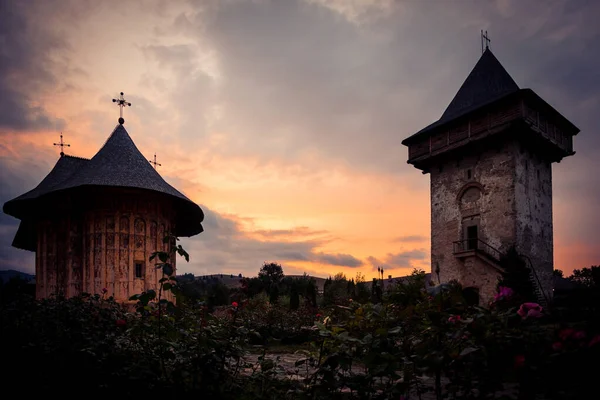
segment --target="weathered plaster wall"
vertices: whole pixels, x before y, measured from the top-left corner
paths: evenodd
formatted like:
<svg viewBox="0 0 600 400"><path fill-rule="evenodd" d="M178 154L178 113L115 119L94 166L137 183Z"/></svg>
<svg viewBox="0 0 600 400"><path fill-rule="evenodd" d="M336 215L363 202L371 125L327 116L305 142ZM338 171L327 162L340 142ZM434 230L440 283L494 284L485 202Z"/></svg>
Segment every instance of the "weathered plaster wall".
<svg viewBox="0 0 600 400"><path fill-rule="evenodd" d="M439 266L441 283L454 279L463 281L463 286L469 285L478 288L483 296L495 290L497 274L496 270L489 266L485 266L481 260L468 260L456 258L453 254L453 242L464 239L464 225L478 223L480 239L502 252L506 251L515 241L515 220L516 210L514 189L515 163L515 144L509 143L484 150L472 150L453 160L431 168L431 225L432 237L431 248L432 270L435 279L435 270ZM486 269L486 273L479 274L473 273L476 269L481 270ZM458 198L462 188L463 196Z"/></svg>
<svg viewBox="0 0 600 400"><path fill-rule="evenodd" d="M529 257L547 296L552 297L553 280L552 276L553 268L553 233L552 210L552 170L551 163L543 159L534 151L529 150L523 147L519 147L515 154L516 160L515 196L517 213L516 218L516 246L519 253Z"/></svg>

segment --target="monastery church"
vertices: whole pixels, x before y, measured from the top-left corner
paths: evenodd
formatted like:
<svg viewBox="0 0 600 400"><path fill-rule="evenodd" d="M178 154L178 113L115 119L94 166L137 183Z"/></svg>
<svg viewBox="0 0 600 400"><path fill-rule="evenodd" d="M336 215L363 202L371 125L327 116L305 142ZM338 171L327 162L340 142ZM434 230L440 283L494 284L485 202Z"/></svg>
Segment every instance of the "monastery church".
<svg viewBox="0 0 600 400"><path fill-rule="evenodd" d="M580 130L533 91L519 87L486 45L483 54L438 121L431 124L403 141L408 148L408 163L430 176L431 216L431 277L436 284L457 280L464 286L475 289L484 303L493 298L500 274L505 271L502 261L512 248L529 269L530 279L537 292L539 302L544 303L552 298L553 284L552 164L574 154L573 138Z"/></svg>
<svg viewBox="0 0 600 400"><path fill-rule="evenodd" d="M83 293L102 294L104 288L118 301L127 301L131 295L150 289L156 289L162 274L149 259L152 252L168 250L162 240L167 233L189 237L202 232L203 212L200 207L167 183L163 179L136 147L125 128L122 113L118 124L102 148L90 160L61 153L54 167L37 187L4 204L3 212L22 220L12 243L14 247L35 252L36 298L45 298L53 295L76 296ZM122 97L115 101L122 107L127 104Z"/></svg>

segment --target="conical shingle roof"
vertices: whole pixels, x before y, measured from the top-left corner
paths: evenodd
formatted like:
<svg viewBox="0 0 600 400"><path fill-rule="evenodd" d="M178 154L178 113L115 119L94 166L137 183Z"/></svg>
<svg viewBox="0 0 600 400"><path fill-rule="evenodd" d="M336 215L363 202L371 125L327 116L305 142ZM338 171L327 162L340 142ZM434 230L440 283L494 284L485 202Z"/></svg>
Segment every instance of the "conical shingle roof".
<svg viewBox="0 0 600 400"><path fill-rule="evenodd" d="M104 145L93 158L89 160L68 156L62 156L53 169L36 188L4 204L3 208L5 213L24 220L30 217L38 201L43 201L44 196L54 193L73 190L87 186L118 187L142 189L164 194L174 199L177 217L175 234L179 236L192 236L203 231L201 223L204 215L200 207L170 185L163 179L136 147L123 125L119 124L114 130Z"/></svg>
<svg viewBox="0 0 600 400"><path fill-rule="evenodd" d="M439 120L429 125L407 139L405 141L415 137L420 136L432 130L453 120L494 102L506 96L519 91L519 87L488 47L484 52L450 103L442 115Z"/></svg>

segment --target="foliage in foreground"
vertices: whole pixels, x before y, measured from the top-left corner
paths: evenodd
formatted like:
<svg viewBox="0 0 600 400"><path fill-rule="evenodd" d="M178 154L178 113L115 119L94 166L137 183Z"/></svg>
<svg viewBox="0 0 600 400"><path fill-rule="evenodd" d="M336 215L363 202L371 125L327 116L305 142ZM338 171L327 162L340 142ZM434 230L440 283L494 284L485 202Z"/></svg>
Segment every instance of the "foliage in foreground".
<svg viewBox="0 0 600 400"><path fill-rule="evenodd" d="M571 320L568 325L560 324L556 312L549 314L535 303L521 303L511 288L501 287L494 303L488 308L468 305L459 286L452 283L432 297L424 289L423 274L417 273L385 295L380 303L363 302L350 298L317 312L309 301L294 311L288 305L270 301L272 296L243 300L211 312L205 305L186 302L177 307L165 298L165 292L179 292L169 261L176 254L187 255L173 239L171 253L157 253L153 256L164 275L157 291L150 291L134 296L135 312L124 308L105 296L86 296L70 299L50 299L37 302L26 296L0 309L0 330L5 346L5 381L17 387L35 384L35 389L48 395L77 391L87 394L129 396L156 395L199 396L215 399L413 399L432 398L468 399L507 398L532 399L541 394L546 399L584 399L588 391L595 390L593 364L600 354L600 337L592 319ZM266 347L259 347L260 356L250 354L251 343L263 343L266 337L288 336L301 335L311 346L298 351L293 366L287 365L265 354Z"/></svg>

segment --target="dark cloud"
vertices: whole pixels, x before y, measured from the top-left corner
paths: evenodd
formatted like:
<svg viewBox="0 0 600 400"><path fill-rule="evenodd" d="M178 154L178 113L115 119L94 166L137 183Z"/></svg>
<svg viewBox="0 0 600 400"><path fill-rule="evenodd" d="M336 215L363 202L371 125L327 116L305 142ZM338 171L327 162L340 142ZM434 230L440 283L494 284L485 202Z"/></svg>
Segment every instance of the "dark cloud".
<svg viewBox="0 0 600 400"><path fill-rule="evenodd" d="M363 266L364 262L348 254L327 254L322 252L316 254L316 260L322 263L337 266L344 266L353 268Z"/></svg>
<svg viewBox="0 0 600 400"><path fill-rule="evenodd" d="M67 46L62 39L44 30L42 26L32 23L26 17L30 4L8 0L0 0L0 128L6 128L19 131L46 128L57 130L64 126L64 121L49 116L44 109L34 105L36 95L40 95L41 89L57 85L57 80L52 70L54 63L51 56L53 50L63 49Z"/></svg>
<svg viewBox="0 0 600 400"><path fill-rule="evenodd" d="M9 156L0 157L0 206L3 206L5 202L14 198L34 188L50 170L50 166L34 161L26 161ZM0 269L14 269L30 273L34 273L35 269L35 253L18 249L12 247L12 242L19 226L19 220L0 212ZM2 145L0 145L0 153L6 154L8 150Z"/></svg>
<svg viewBox="0 0 600 400"><path fill-rule="evenodd" d="M397 253L388 253L384 259L379 259L372 256L368 257L367 260L372 266L375 271L379 266L385 269L404 268L414 268L416 263L421 263L427 259L428 255L425 249L414 249Z"/></svg>
<svg viewBox="0 0 600 400"><path fill-rule="evenodd" d="M202 205L205 215L204 227L205 231L199 235L188 239L184 238L182 242L190 254L190 264L179 263L180 271L201 274L221 272L238 274L242 273L246 276L251 276L257 273L264 262L279 262L285 267L286 262L302 261L310 263L318 263L336 266L357 267L363 265L362 261L349 254L331 254L315 251L326 242L327 238L314 238L313 231L305 227L299 227L295 229L277 231L266 240L261 240L248 236L234 217L225 216L215 212L206 206ZM289 237L292 232L291 241L283 240L283 237ZM253 235L257 232L249 232Z"/></svg>
<svg viewBox="0 0 600 400"><path fill-rule="evenodd" d="M327 235L330 233L325 230L313 230L308 227L297 227L293 229L262 230L255 230L251 233L258 235L267 239L271 238L284 237L299 237L318 236Z"/></svg>

